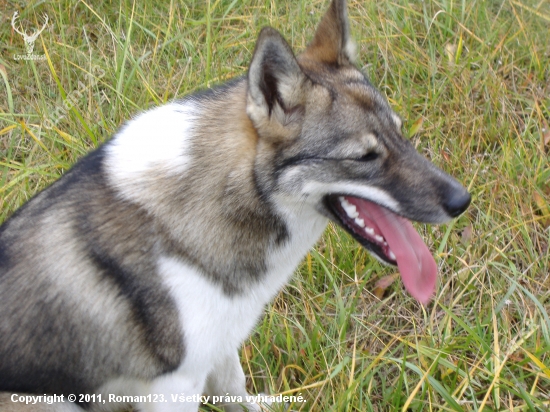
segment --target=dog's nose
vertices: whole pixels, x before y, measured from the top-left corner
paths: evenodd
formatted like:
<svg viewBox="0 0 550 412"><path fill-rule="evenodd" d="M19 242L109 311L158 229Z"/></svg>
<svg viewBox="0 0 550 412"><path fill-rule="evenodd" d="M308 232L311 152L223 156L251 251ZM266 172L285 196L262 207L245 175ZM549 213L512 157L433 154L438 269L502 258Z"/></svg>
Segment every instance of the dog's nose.
<svg viewBox="0 0 550 412"><path fill-rule="evenodd" d="M444 207L449 216L453 217L457 217L465 211L469 205L471 201L471 195L463 188L460 190L456 190L451 193L447 198L444 203Z"/></svg>

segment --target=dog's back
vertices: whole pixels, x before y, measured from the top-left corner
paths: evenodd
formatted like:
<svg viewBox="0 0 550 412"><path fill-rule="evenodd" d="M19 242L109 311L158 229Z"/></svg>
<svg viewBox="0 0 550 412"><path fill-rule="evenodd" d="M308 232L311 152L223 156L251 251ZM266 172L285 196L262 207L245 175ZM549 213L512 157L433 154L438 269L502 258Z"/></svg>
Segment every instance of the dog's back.
<svg viewBox="0 0 550 412"><path fill-rule="evenodd" d="M1 343L0 348L0 388L11 391L57 393L61 387L68 393L92 393L106 377L121 373L136 376L150 377L176 368L183 354L181 332L171 325L177 324L177 314L165 289L154 274L155 227L147 213L132 203L121 200L107 182L104 170L105 146L81 160L73 169L17 212L2 228L0 235L0 248L2 255L0 266L0 311L3 315L0 324ZM156 340L163 341L163 346L149 345ZM136 364L134 357L143 360Z"/></svg>

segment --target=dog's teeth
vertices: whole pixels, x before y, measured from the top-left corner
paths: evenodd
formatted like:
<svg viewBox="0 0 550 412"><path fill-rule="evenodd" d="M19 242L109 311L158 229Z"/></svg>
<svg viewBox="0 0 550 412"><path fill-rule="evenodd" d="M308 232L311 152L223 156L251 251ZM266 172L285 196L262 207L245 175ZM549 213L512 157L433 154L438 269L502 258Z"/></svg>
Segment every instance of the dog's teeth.
<svg viewBox="0 0 550 412"><path fill-rule="evenodd" d="M375 235L374 238L377 242L381 242L380 243L384 241L384 238L383 237L379 235Z"/></svg>
<svg viewBox="0 0 550 412"><path fill-rule="evenodd" d="M363 219L359 218L355 218L355 223L362 228L366 227L365 226L365 223Z"/></svg>
<svg viewBox="0 0 550 412"><path fill-rule="evenodd" d="M388 253L388 257L393 260L396 260L396 257L394 253L392 252L394 251L389 250Z"/></svg>
<svg viewBox="0 0 550 412"><path fill-rule="evenodd" d="M351 204L347 201L345 197L339 197L339 199L341 203L342 207L349 207Z"/></svg>
<svg viewBox="0 0 550 412"><path fill-rule="evenodd" d="M350 203L343 197L339 197L340 202L342 207L346 213L350 218L354 219L360 215L357 213L356 206Z"/></svg>
<svg viewBox="0 0 550 412"><path fill-rule="evenodd" d="M368 235L373 236L375 235L375 233L374 229L370 227L367 227L366 226L365 231Z"/></svg>
<svg viewBox="0 0 550 412"><path fill-rule="evenodd" d="M346 203L342 202L342 206L344 210L349 217L353 219L357 218L359 215L359 213L357 211L356 206L347 202Z"/></svg>

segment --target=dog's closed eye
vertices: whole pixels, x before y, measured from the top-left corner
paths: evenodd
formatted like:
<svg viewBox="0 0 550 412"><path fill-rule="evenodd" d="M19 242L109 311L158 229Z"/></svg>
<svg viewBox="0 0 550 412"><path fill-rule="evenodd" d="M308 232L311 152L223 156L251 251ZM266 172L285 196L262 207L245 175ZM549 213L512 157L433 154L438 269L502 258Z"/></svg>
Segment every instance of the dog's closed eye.
<svg viewBox="0 0 550 412"><path fill-rule="evenodd" d="M355 160L363 162L367 162L375 160L379 157L379 155L378 153L374 151L371 151Z"/></svg>

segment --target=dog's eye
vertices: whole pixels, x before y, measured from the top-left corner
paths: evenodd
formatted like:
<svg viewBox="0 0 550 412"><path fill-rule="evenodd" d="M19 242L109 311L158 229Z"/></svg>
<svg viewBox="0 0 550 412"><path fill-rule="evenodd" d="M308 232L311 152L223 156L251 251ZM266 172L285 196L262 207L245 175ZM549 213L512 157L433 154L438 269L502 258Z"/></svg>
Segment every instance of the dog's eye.
<svg viewBox="0 0 550 412"><path fill-rule="evenodd" d="M365 155L357 159L359 161L365 162L372 161L378 158L379 154L377 152L373 151L366 153Z"/></svg>

